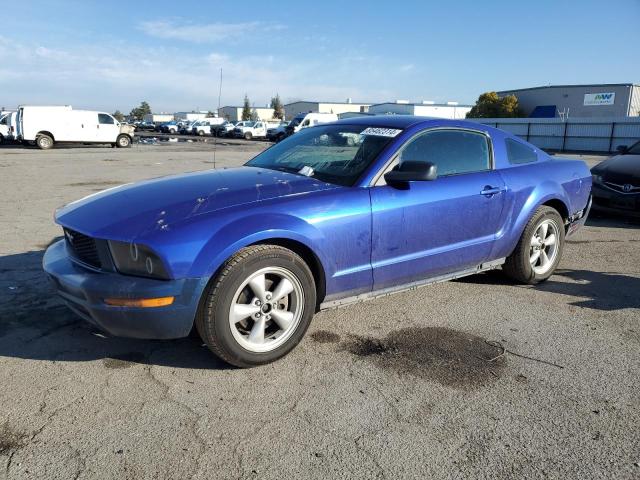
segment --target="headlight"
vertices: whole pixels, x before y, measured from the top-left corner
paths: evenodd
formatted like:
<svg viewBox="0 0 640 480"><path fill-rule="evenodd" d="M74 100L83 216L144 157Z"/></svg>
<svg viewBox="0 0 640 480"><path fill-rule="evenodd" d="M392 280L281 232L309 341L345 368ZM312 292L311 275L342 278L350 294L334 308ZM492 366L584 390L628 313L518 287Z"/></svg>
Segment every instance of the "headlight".
<svg viewBox="0 0 640 480"><path fill-rule="evenodd" d="M116 269L121 273L131 275L140 276L158 279L168 279L170 278L163 263L157 255L149 248L143 245L134 243L115 241L108 241L109 246Z"/></svg>
<svg viewBox="0 0 640 480"><path fill-rule="evenodd" d="M602 175L596 174L592 174L592 183L602 183L603 181Z"/></svg>

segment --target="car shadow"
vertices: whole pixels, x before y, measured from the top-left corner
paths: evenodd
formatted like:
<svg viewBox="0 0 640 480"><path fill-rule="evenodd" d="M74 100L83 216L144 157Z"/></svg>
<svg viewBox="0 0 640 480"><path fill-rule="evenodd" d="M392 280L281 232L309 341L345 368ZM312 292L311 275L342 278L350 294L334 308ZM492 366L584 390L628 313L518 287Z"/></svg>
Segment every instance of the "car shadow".
<svg viewBox="0 0 640 480"><path fill-rule="evenodd" d="M586 226L604 228L617 228L636 229L640 229L640 218L637 218L625 216L623 212L618 215L606 215L603 213L592 211L589 216L585 224Z"/></svg>
<svg viewBox="0 0 640 480"><path fill-rule="evenodd" d="M640 278L619 273L597 272L584 270L558 269L548 280L533 287L523 287L532 288L545 292L584 298L585 299L569 303L572 305L597 310L611 311L632 308L640 308ZM455 280L464 283L518 286L499 270L493 270L480 274L470 276Z"/></svg>
<svg viewBox="0 0 640 480"><path fill-rule="evenodd" d="M36 360L74 362L103 361L106 368L123 368L131 364L157 365L193 369L227 369L231 368L212 354L195 334L183 339L158 341L109 337L70 311L56 294L42 269L42 259L44 249L0 257L0 356Z"/></svg>

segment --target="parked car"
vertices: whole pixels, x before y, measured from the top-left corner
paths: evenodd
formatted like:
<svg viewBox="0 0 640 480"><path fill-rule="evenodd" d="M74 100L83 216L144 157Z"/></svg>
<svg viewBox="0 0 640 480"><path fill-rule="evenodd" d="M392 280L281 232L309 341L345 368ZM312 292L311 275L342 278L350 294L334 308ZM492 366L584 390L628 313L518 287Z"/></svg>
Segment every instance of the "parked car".
<svg viewBox="0 0 640 480"><path fill-rule="evenodd" d="M219 117L209 117L198 121L193 125L192 130L192 134L200 136L209 135L211 134L211 127L213 126L222 124L226 120Z"/></svg>
<svg viewBox="0 0 640 480"><path fill-rule="evenodd" d="M143 122L139 122L134 125L135 131L155 131L156 127L157 126L153 123Z"/></svg>
<svg viewBox="0 0 640 480"><path fill-rule="evenodd" d="M310 112L308 113L302 113L293 118L289 124L285 129L287 135L291 135L305 128L325 123L333 122L338 120L338 116L336 114L324 113L316 113Z"/></svg>
<svg viewBox="0 0 640 480"><path fill-rule="evenodd" d="M277 142L280 141L286 137L286 128L290 122L284 121L277 126L273 127L267 129L267 136L266 134L268 140Z"/></svg>
<svg viewBox="0 0 640 480"><path fill-rule="evenodd" d="M154 131L158 133L162 133L164 126L170 122L161 122L156 124L155 125Z"/></svg>
<svg viewBox="0 0 640 480"><path fill-rule="evenodd" d="M594 210L606 213L617 213L640 217L640 141L630 147L622 146L618 148L618 154L602 162L591 169L593 184L593 206Z"/></svg>
<svg viewBox="0 0 640 480"><path fill-rule="evenodd" d="M222 124L216 125L211 126L211 134L215 136L222 137L226 137L230 133L232 133L236 125L232 122L225 120Z"/></svg>
<svg viewBox="0 0 640 480"><path fill-rule="evenodd" d="M178 133L180 127L177 121L170 121L172 122L167 122L161 125L160 131L163 133L174 134Z"/></svg>
<svg viewBox="0 0 640 480"><path fill-rule="evenodd" d="M254 138L266 138L269 125L266 121L259 120L257 121L242 122L234 127L233 133L236 138L243 138L247 140L250 140Z"/></svg>
<svg viewBox="0 0 640 480"><path fill-rule="evenodd" d="M183 122L182 126L179 129L178 133L182 134L183 135L191 134L192 132L193 126L196 124L197 120L192 120L194 121Z"/></svg>
<svg viewBox="0 0 640 480"><path fill-rule="evenodd" d="M132 143L134 127L127 125L122 125L111 115L104 112L80 110L73 110L71 106L19 106L17 114L17 139L26 142L34 142L41 149L50 149L58 142L73 143L105 143L120 147L129 147Z"/></svg>
<svg viewBox="0 0 640 480"><path fill-rule="evenodd" d="M185 174L116 187L69 204L55 212L55 221L63 227L65 238L48 247L42 263L53 285L75 313L115 336L164 339L188 336L194 326L213 353L240 368L263 364L284 356L303 338L315 311L501 267L516 282L534 284L546 280L557 268L567 237L584 223L590 207L591 174L583 161L555 159L511 134L477 123L400 115L353 118L309 128L266 149L242 167ZM358 142L346 141L356 135Z"/></svg>

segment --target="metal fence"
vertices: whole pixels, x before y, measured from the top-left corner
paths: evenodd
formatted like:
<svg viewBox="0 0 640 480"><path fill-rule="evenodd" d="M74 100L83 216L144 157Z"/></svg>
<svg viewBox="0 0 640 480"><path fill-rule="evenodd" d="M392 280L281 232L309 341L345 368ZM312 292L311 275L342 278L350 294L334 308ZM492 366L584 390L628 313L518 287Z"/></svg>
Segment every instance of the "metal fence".
<svg viewBox="0 0 640 480"><path fill-rule="evenodd" d="M468 119L507 131L545 150L556 151L572 151L613 152L621 145L630 145L640 140L640 117L623 118L570 118L564 122L558 118L551 119L533 118L496 118Z"/></svg>

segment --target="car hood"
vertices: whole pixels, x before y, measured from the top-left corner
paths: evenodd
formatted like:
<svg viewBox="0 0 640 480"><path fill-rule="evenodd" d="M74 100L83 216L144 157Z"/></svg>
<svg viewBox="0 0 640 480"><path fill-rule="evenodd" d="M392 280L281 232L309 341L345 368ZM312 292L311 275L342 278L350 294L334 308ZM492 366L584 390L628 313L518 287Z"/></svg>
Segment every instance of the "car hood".
<svg viewBox="0 0 640 480"><path fill-rule="evenodd" d="M167 225L174 227L180 222L196 216L210 213L226 208L263 201L279 197L304 194L339 187L304 176L254 167L240 167L231 169L213 170L160 178L133 184L126 184L96 193L62 207L55 213L56 223L93 237L126 241L132 241L146 232Z"/></svg>
<svg viewBox="0 0 640 480"><path fill-rule="evenodd" d="M627 183L635 181L640 181L640 155L624 154L626 155L618 155L606 160L592 169L592 171L603 176L604 180L616 183Z"/></svg>

